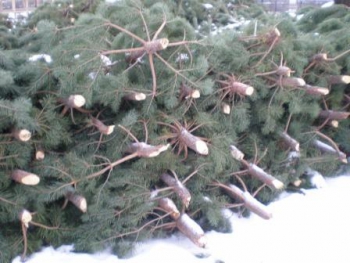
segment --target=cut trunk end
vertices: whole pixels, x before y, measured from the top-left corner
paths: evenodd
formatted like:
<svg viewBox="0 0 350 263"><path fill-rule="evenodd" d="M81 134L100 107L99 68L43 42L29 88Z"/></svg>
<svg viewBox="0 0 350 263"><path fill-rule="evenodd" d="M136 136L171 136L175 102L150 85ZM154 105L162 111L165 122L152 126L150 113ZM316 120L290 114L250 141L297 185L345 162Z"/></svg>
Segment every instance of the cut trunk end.
<svg viewBox="0 0 350 263"><path fill-rule="evenodd" d="M115 125L112 125L108 126L104 124L104 123L99 120L95 118L92 118L92 123L100 132L101 133L105 135L109 135L114 132Z"/></svg>
<svg viewBox="0 0 350 263"><path fill-rule="evenodd" d="M297 152L301 151L300 150L300 145L298 141L297 141L285 132L281 132L283 133L280 133L280 135L286 145L293 150Z"/></svg>
<svg viewBox="0 0 350 263"><path fill-rule="evenodd" d="M271 175L267 173L262 169L254 164L249 164L248 168L249 174L253 176L263 182L267 185L272 187L278 190L282 189L284 186L284 184L280 181Z"/></svg>
<svg viewBox="0 0 350 263"><path fill-rule="evenodd" d="M231 111L231 106L228 104L224 102L221 104L221 110L224 114L229 115L230 115Z"/></svg>
<svg viewBox="0 0 350 263"><path fill-rule="evenodd" d="M349 84L350 82L350 76L348 75L332 75L334 76L329 76L328 78L328 82L331 84Z"/></svg>
<svg viewBox="0 0 350 263"><path fill-rule="evenodd" d="M26 129L22 129L20 130L16 130L12 132L13 137L19 141L26 142L30 140L32 135L31 132Z"/></svg>
<svg viewBox="0 0 350 263"><path fill-rule="evenodd" d="M146 94L138 92L133 92L131 93L130 93L124 96L124 99L132 101L142 101L146 99Z"/></svg>
<svg viewBox="0 0 350 263"><path fill-rule="evenodd" d="M81 95L71 95L66 99L65 103L67 107L72 108L80 108L85 105L86 101L84 97Z"/></svg>
<svg viewBox="0 0 350 263"><path fill-rule="evenodd" d="M180 198L183 204L186 208L188 207L191 200L191 195L188 189L184 186L182 182L181 182L177 179L174 178L170 175L166 173L163 173L160 178L164 183L173 188L173 190Z"/></svg>
<svg viewBox="0 0 350 263"><path fill-rule="evenodd" d="M43 160L45 158L45 154L44 150L40 149L38 149L35 154L35 159L39 161Z"/></svg>
<svg viewBox="0 0 350 263"><path fill-rule="evenodd" d="M32 216L30 212L28 210L24 209L19 213L19 219L23 225L24 224L28 229L29 225L29 224L32 220Z"/></svg>
<svg viewBox="0 0 350 263"><path fill-rule="evenodd" d="M69 192L67 195L67 199L75 205L78 209L84 213L87 212L87 202L85 198L81 195L79 195L75 193Z"/></svg>
<svg viewBox="0 0 350 263"><path fill-rule="evenodd" d="M207 145L204 141L197 137L193 135L184 128L181 129L180 139L186 146L198 153L202 155L207 155L209 154L209 150Z"/></svg>
<svg viewBox="0 0 350 263"><path fill-rule="evenodd" d="M17 182L26 185L35 185L39 184L40 180L40 177L35 174L27 172L22 170L16 169L11 174L11 179L12 179Z"/></svg>
<svg viewBox="0 0 350 263"><path fill-rule="evenodd" d="M200 247L202 247L202 248L206 246L208 241L202 228L192 219L186 214L182 214L176 221L176 225L179 230L195 244Z"/></svg>
<svg viewBox="0 0 350 263"><path fill-rule="evenodd" d="M239 161L243 160L244 156L244 152L243 154L238 148L233 145L230 145L230 150L231 154L233 157L235 159Z"/></svg>
<svg viewBox="0 0 350 263"><path fill-rule="evenodd" d="M243 202L245 207L250 210L250 211L267 220L272 218L272 214L265 205L261 203L250 194L249 192L243 191L234 185L229 185L228 188L225 187L226 192L232 197L238 201Z"/></svg>
<svg viewBox="0 0 350 263"><path fill-rule="evenodd" d="M254 88L251 86L238 82L233 82L232 85L232 90L237 93L245 96L251 96L254 92Z"/></svg>

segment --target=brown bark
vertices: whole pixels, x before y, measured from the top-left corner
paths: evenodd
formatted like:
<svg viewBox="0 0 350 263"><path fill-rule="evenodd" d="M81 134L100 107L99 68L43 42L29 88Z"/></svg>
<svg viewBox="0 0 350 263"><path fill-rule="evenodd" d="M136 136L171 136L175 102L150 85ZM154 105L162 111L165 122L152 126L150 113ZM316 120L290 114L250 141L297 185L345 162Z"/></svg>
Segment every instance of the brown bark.
<svg viewBox="0 0 350 263"><path fill-rule="evenodd" d="M176 220L180 217L180 213L175 204L170 198L160 198L158 202L159 207L166 211L168 213L170 213L170 215L172 218L172 219Z"/></svg>
<svg viewBox="0 0 350 263"><path fill-rule="evenodd" d="M132 92L128 93L128 94L124 96L124 99L132 101L142 101L146 99L146 95L144 93L138 92Z"/></svg>
<svg viewBox="0 0 350 263"><path fill-rule="evenodd" d="M151 41L145 43L144 46L145 51L149 54L152 54L158 51L166 49L169 43L169 40L165 38L160 38L162 39L158 39Z"/></svg>
<svg viewBox="0 0 350 263"><path fill-rule="evenodd" d="M331 146L325 143L318 140L314 140L313 143L313 145L321 151L321 152L330 154L338 156L338 157L343 163L347 163L347 157L345 153L340 151L339 151Z"/></svg>
<svg viewBox="0 0 350 263"><path fill-rule="evenodd" d="M233 157L235 159L239 161L242 161L244 157L244 155L238 148L233 145L230 145L230 150L231 154Z"/></svg>
<svg viewBox="0 0 350 263"><path fill-rule="evenodd" d="M281 35L280 31L275 26L275 28L266 33L263 37L264 42L268 44L271 44L275 42Z"/></svg>
<svg viewBox="0 0 350 263"><path fill-rule="evenodd" d="M202 155L207 155L209 154L209 150L207 145L204 141L197 137L193 135L188 131L184 128L181 128L180 135L180 140L188 147L198 153Z"/></svg>
<svg viewBox="0 0 350 263"><path fill-rule="evenodd" d="M342 120L346 119L350 116L350 112L337 111L329 110L323 110L319 112L319 117L331 120Z"/></svg>
<svg viewBox="0 0 350 263"><path fill-rule="evenodd" d="M291 73L293 72L289 67L283 66L279 66L276 71L276 74L282 76L290 77Z"/></svg>
<svg viewBox="0 0 350 263"><path fill-rule="evenodd" d="M92 123L100 132L101 133L105 135L109 135L114 131L115 125L106 126L108 125L106 125L101 121L95 118L92 118Z"/></svg>
<svg viewBox="0 0 350 263"><path fill-rule="evenodd" d="M312 95L322 95L320 96L328 95L329 93L329 89L327 88L315 86L307 85L305 85L304 88L306 89L306 93Z"/></svg>
<svg viewBox="0 0 350 263"><path fill-rule="evenodd" d="M67 199L75 205L78 209L84 213L87 211L87 202L85 198L81 195L72 192L68 192L67 195Z"/></svg>
<svg viewBox="0 0 350 263"><path fill-rule="evenodd" d="M300 145L298 141L297 141L285 132L281 132L283 133L280 133L280 135L286 145L293 150L299 152L300 150Z"/></svg>
<svg viewBox="0 0 350 263"><path fill-rule="evenodd" d="M207 239L203 230L197 223L186 214L182 214L176 221L176 225L179 230L195 244L200 247L205 247L207 244Z"/></svg>
<svg viewBox="0 0 350 263"><path fill-rule="evenodd" d="M244 84L240 82L233 82L231 85L231 89L232 91L241 95L246 96L244 95L251 96L254 92L254 88L251 86Z"/></svg>
<svg viewBox="0 0 350 263"><path fill-rule="evenodd" d="M304 80L301 78L290 77L286 77L281 79L281 84L282 86L291 87L301 87L305 85L306 84Z"/></svg>
<svg viewBox="0 0 350 263"><path fill-rule="evenodd" d="M143 157L150 158L158 156L161 152L166 151L169 147L170 146L169 144L165 145L159 145L155 146L147 144L143 142L134 142L136 143L132 143L126 150L126 152L131 153L137 153L138 158L139 157Z"/></svg>
<svg viewBox="0 0 350 263"><path fill-rule="evenodd" d="M184 84L182 84L180 88L180 96L179 98L180 100L187 99L191 98L196 99L200 97L200 91L196 89L193 89L188 86Z"/></svg>
<svg viewBox="0 0 350 263"><path fill-rule="evenodd" d="M331 75L333 76L328 76L328 80L329 84L349 84L350 82L350 75Z"/></svg>
<svg viewBox="0 0 350 263"><path fill-rule="evenodd" d="M328 60L328 55L325 53L321 53L317 54L312 57L312 61L316 62L317 63L323 62Z"/></svg>
<svg viewBox="0 0 350 263"><path fill-rule="evenodd" d="M40 177L35 174L27 172L22 170L16 169L11 174L11 179L12 179L17 182L26 185L35 185L39 184L40 180Z"/></svg>
<svg viewBox="0 0 350 263"><path fill-rule="evenodd" d="M166 173L163 173L160 177L163 182L169 186L173 188L174 192L179 196L182 201L183 205L187 208L189 205L191 199L191 195L189 191L181 182L170 175Z"/></svg>
<svg viewBox="0 0 350 263"><path fill-rule="evenodd" d="M125 59L127 63L132 64L136 63L140 57L141 58L145 53L145 51L144 50L141 50L137 51L131 52L128 54L127 55Z"/></svg>
<svg viewBox="0 0 350 263"><path fill-rule="evenodd" d="M284 186L284 184L282 182L271 175L267 173L262 169L254 164L246 162L247 161L243 160L241 161L247 166L249 174L254 177L258 179L267 185L279 190L283 188Z"/></svg>
<svg viewBox="0 0 350 263"><path fill-rule="evenodd" d="M267 220L268 219L272 218L272 212L268 211L267 207L252 196L249 192L243 191L234 185L230 185L227 187L225 187L226 192L232 197L237 200L237 199L241 202L243 202L245 207L254 213L263 218Z"/></svg>

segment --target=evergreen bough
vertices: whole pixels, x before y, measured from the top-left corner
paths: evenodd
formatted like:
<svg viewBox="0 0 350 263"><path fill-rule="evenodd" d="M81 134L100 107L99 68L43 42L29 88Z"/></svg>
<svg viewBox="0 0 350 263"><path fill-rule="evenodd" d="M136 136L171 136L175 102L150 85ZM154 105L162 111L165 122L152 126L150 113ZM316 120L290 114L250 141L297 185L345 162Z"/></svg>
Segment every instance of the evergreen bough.
<svg viewBox="0 0 350 263"><path fill-rule="evenodd" d="M45 245L74 244L77 251L92 251L111 247L120 255L125 255L136 242L178 230L199 246L206 246L205 230L230 231L229 223L222 213L222 208L230 208L246 216L250 210L268 220L272 215L265 206L284 189L298 190L314 171L332 176L342 162L346 163L350 149L349 130L349 45L350 39L348 10L340 6L304 11L304 17L297 21L282 15L271 16L253 2L213 1L133 1L109 3L90 2L71 5L66 2L45 5L31 15L26 24L13 26L4 20L1 25L0 78L1 153L0 200L0 259L6 262L21 253L23 257Z"/></svg>

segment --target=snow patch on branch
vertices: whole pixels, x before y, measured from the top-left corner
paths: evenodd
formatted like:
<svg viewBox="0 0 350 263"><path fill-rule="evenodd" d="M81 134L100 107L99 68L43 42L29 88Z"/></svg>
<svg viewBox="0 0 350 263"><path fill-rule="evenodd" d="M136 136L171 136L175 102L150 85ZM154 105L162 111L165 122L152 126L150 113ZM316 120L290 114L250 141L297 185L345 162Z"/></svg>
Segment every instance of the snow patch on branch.
<svg viewBox="0 0 350 263"><path fill-rule="evenodd" d="M36 54L38 55L34 55L29 58L29 61L34 62L39 60L43 60L41 59L45 60L46 63L51 63L52 61L52 59L50 55L44 54Z"/></svg>
<svg viewBox="0 0 350 263"><path fill-rule="evenodd" d="M213 8L213 5L208 3L204 3L206 4L202 4L205 9L209 10Z"/></svg>
<svg viewBox="0 0 350 263"><path fill-rule="evenodd" d="M327 186L327 184L322 174L321 174L317 171L310 168L307 168L305 175L309 177L311 185L316 188L318 189L322 188L326 188Z"/></svg>

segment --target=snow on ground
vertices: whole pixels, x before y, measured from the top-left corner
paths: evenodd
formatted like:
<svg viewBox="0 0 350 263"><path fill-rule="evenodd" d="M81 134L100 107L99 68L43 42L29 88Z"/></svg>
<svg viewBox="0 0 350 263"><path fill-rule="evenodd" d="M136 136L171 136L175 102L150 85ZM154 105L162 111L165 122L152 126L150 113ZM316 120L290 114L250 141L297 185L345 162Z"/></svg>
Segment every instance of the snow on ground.
<svg viewBox="0 0 350 263"><path fill-rule="evenodd" d="M134 255L127 259L120 259L116 256L106 252L93 255L71 252L73 246L63 246L55 250L51 247L46 248L30 257L27 263L111 263L119 262L128 263L155 263L174 262L197 263L308 263L312 262L323 263L350 263L349 247L350 243L350 174L343 176L327 179L326 186L320 189L305 190L301 193L288 194L283 192L278 200L270 204L269 208L273 213L273 218L267 221L253 214L248 218L240 218L234 214L229 214L233 227L233 232L228 234L218 233L214 231L207 232L208 242L208 247L204 249L198 248L179 233L169 238L149 241L138 246ZM20 263L18 256L12 263Z"/></svg>

